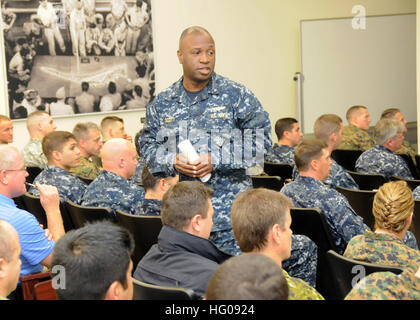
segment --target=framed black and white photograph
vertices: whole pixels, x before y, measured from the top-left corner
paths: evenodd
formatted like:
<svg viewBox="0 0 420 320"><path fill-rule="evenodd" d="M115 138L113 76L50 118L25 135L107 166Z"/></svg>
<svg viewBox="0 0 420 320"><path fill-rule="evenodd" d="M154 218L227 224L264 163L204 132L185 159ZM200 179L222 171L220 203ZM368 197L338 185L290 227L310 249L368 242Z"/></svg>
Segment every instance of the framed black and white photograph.
<svg viewBox="0 0 420 320"><path fill-rule="evenodd" d="M14 119L23 119L34 110L47 110L53 117L79 114L102 113L145 108L155 95L155 87L151 6L150 0L9 0L2 2L1 14L3 59L8 86L9 118Z"/></svg>

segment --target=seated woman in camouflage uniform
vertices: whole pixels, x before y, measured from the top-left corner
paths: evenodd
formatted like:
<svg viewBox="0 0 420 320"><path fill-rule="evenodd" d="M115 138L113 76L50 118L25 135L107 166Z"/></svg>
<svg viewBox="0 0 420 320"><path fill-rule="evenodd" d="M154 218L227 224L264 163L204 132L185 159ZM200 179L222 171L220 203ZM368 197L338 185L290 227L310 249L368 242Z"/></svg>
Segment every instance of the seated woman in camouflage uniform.
<svg viewBox="0 0 420 320"><path fill-rule="evenodd" d="M397 267L410 268L414 273L420 267L420 252L405 245L403 239L411 224L414 207L414 200L410 189L407 185L405 181L395 181L384 184L378 191L374 198L373 209L373 214L375 218L375 231L366 231L364 235L358 235L351 239L343 256L350 258L367 262Z"/></svg>

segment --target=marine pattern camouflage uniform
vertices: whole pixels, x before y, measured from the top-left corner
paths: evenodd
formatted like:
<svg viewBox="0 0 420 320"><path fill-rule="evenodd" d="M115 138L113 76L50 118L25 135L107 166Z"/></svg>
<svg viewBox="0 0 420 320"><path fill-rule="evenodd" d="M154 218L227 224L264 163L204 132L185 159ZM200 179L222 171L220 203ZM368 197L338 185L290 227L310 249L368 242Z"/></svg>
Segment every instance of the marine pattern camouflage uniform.
<svg viewBox="0 0 420 320"><path fill-rule="evenodd" d="M86 188L86 184L78 178L72 175L66 171L56 166L47 165L43 171L34 179L34 184L44 184L54 186L57 188L60 198L65 201L69 200L77 204L79 204L82 196ZM28 192L39 197L40 195L38 189L31 187Z"/></svg>
<svg viewBox="0 0 420 320"><path fill-rule="evenodd" d="M315 289L300 279L292 277L283 269L283 273L288 284L289 290L289 300L324 300L323 296Z"/></svg>
<svg viewBox="0 0 420 320"><path fill-rule="evenodd" d="M92 161L89 159L81 156L80 161L78 166L70 169L70 173L80 177L88 179L93 180L97 177L102 169L102 167L96 162Z"/></svg>
<svg viewBox="0 0 420 320"><path fill-rule="evenodd" d="M141 187L114 173L103 169L96 179L89 184L81 200L81 205L99 207L110 207L114 212L118 209L124 212L132 214L138 214L142 200L144 199L144 189Z"/></svg>
<svg viewBox="0 0 420 320"><path fill-rule="evenodd" d="M375 233L371 231L366 231L365 235L359 235L355 237L349 242L343 256L361 261L378 264L403 268L411 268L414 273L420 266L420 252L405 245L403 241L390 234L380 233Z"/></svg>
<svg viewBox="0 0 420 320"><path fill-rule="evenodd" d="M238 193L252 187L252 182L250 176L246 175L246 169L261 162L265 153L271 146L271 125L267 113L262 107L259 101L246 87L214 73L208 84L198 95L191 100L183 86L183 78L162 92L148 105L146 113L146 123L139 138L140 153L145 159L151 173L162 172L169 176L173 174L175 170L173 166L176 155L178 151L177 144L185 139L189 139L199 154L211 154L213 169L210 180L204 184L214 190L212 202L215 211L213 220L214 224L210 238L220 249L235 255L241 253L233 235L230 218L230 211L232 203ZM180 181L193 179L180 174ZM249 137L248 144L242 142L242 136ZM261 159L254 157L257 149Z"/></svg>
<svg viewBox="0 0 420 320"><path fill-rule="evenodd" d="M266 154L265 157L265 161L275 163L287 163L293 165L295 165L294 154L295 148L285 145L280 145L276 143L273 146Z"/></svg>
<svg viewBox="0 0 420 320"><path fill-rule="evenodd" d="M318 180L310 177L304 177L299 175L296 180L285 185L280 191L291 199L296 207L303 208L319 208L325 214L328 226L331 232L331 235L340 254L344 252L347 244L355 235L362 234L369 228L363 222L362 218L357 215L352 208L346 198L334 189L328 187Z"/></svg>
<svg viewBox="0 0 420 320"><path fill-rule="evenodd" d="M375 142L368 132L362 129L360 129L353 125L343 127L342 139L338 149L357 150L368 150L374 146Z"/></svg>
<svg viewBox="0 0 420 320"><path fill-rule="evenodd" d="M392 176L396 176L407 179L414 179L407 164L403 158L381 145L376 145L368 150L362 153L356 162L355 167L355 171L363 173L369 173L384 174L389 180Z"/></svg>
<svg viewBox="0 0 420 320"><path fill-rule="evenodd" d="M416 277L411 269L405 269L399 276L391 272L381 272L373 273L365 277L358 283L354 287L345 298L345 300L420 300L420 278Z"/></svg>
<svg viewBox="0 0 420 320"><path fill-rule="evenodd" d="M37 139L30 139L30 140L25 146L22 151L22 156L24 163L25 167L38 167L42 169L48 164L48 161L42 150L42 144L41 140Z"/></svg>

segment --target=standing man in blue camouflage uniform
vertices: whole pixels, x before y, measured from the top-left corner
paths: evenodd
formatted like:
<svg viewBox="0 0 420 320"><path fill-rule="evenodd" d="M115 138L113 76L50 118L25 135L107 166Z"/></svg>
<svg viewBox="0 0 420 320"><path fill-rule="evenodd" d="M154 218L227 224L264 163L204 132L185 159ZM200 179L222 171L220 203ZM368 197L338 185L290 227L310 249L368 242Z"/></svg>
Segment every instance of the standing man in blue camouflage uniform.
<svg viewBox="0 0 420 320"><path fill-rule="evenodd" d="M78 178L70 174L69 172L71 168L78 166L80 159L80 151L77 145L76 139L72 133L64 131L53 131L45 136L42 141L42 149L48 161L48 165L44 169L34 180L33 184L43 184L55 186L57 188L60 198L65 201L69 200L78 204L86 188L86 184ZM39 192L37 188L31 187L28 192L39 197Z"/></svg>
<svg viewBox="0 0 420 320"><path fill-rule="evenodd" d="M267 112L262 107L257 98L245 87L215 73L215 43L208 31L201 27L190 27L183 32L180 38L178 57L183 67L183 77L170 87L159 94L147 107L146 120L140 139L140 153L146 160L148 166L152 173L163 172L168 175L176 170L180 175L180 181L201 178L210 173L212 177L204 184L214 190L212 201L215 211L213 229L210 238L220 249L238 255L240 251L234 239L230 218L230 209L233 201L238 193L252 187L251 178L246 175L246 169L258 163L263 163L264 153L271 147L271 127ZM199 155L199 159L191 163L177 150L177 143L189 139Z"/></svg>
<svg viewBox="0 0 420 320"><path fill-rule="evenodd" d="M404 139L404 130L405 128L402 122L394 119L382 119L375 125L375 136L376 144L370 149L361 154L356 162L355 167L356 171L364 173L371 173L384 174L389 180L393 176L395 176L406 179L414 179L407 164L404 159L395 153L401 146Z"/></svg>
<svg viewBox="0 0 420 320"><path fill-rule="evenodd" d="M118 209L124 212L132 214L138 214L144 196L144 192L143 188L128 180L131 177L135 174L137 162L137 154L134 145L126 139L120 138L112 138L103 145L101 152L101 157L103 168L95 180L90 183L85 192L81 201L81 205L85 206L104 207L110 207L114 212Z"/></svg>
<svg viewBox="0 0 420 320"><path fill-rule="evenodd" d="M334 114L323 114L314 122L314 134L316 138L327 143L328 147L328 152L331 154L333 150L336 150L342 139L343 126L342 119L338 116ZM338 186L351 189L359 189L359 187L350 174L333 159L331 157L331 163L329 175L323 182L335 189Z"/></svg>
<svg viewBox="0 0 420 320"><path fill-rule="evenodd" d="M265 161L275 163L286 163L295 166L294 153L295 147L299 144L303 136L298 123L296 119L292 118L283 118L278 120L275 125L275 130L278 140L268 152L265 156Z"/></svg>

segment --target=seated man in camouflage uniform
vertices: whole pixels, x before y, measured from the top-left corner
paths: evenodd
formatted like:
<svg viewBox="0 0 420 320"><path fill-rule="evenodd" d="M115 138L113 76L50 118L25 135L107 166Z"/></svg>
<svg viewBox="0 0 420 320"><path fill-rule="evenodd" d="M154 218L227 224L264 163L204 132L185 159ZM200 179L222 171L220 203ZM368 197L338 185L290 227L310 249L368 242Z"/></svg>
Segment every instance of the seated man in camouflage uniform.
<svg viewBox="0 0 420 320"><path fill-rule="evenodd" d="M338 116L334 114L323 114L315 121L314 128L314 133L316 138L327 143L328 147L328 152L330 153L338 147L342 139L343 126L342 119ZM329 176L324 181L325 184L330 185L333 189L337 186L353 189L359 189L359 187L350 174L333 159L331 157L331 163Z"/></svg>
<svg viewBox="0 0 420 320"><path fill-rule="evenodd" d="M77 145L76 139L72 133L64 131L54 131L44 136L42 143L43 152L48 160L48 164L45 168L35 179L33 183L36 184L45 184L55 186L58 190L60 198L65 201L69 200L78 204L87 186L78 178L70 174L69 172L72 167L76 167L79 163L80 155L80 151ZM28 191L35 196L39 196L39 192L38 189L31 187Z"/></svg>
<svg viewBox="0 0 420 320"><path fill-rule="evenodd" d="M345 298L345 300L420 300L420 267L415 273L410 269L405 269L400 275L390 272L379 272L373 273L365 277L358 283L357 283Z"/></svg>
<svg viewBox="0 0 420 320"><path fill-rule="evenodd" d="M393 176L400 177L406 179L414 179L407 164L404 159L395 153L395 151L401 148L402 141L404 140L404 126L400 121L392 119L381 119L375 127L375 133L376 145L370 149L361 154L357 161L356 160L355 168L357 172L376 174L384 174L389 180Z"/></svg>
<svg viewBox="0 0 420 320"><path fill-rule="evenodd" d="M55 131L56 127L51 116L47 112L43 111L35 111L28 115L26 122L27 128L30 136L30 140L25 146L22 151L22 156L26 167L38 167L42 169L48 164L48 161L44 154L42 150L42 140L46 134Z"/></svg>
<svg viewBox="0 0 420 320"><path fill-rule="evenodd" d="M312 140L306 140L296 147L295 153L296 165L299 171L299 175L296 180L285 185L280 191L291 199L296 207L307 208L319 208L325 214L331 235L339 254L343 254L349 241L356 235L363 234L370 229L363 222L362 218L357 215L345 197L340 193L334 189L330 188L322 183L328 176L331 162L327 144L317 139ZM411 238L404 237L404 242L412 248L417 249L417 243Z"/></svg>
<svg viewBox="0 0 420 320"><path fill-rule="evenodd" d="M335 190L323 184L323 182L329 175L331 161L328 146L325 142L316 139L314 140L306 140L296 147L295 154L296 164L299 174L295 181L287 184L280 191L293 201L295 207L308 208L318 208L322 210L326 216L332 237L341 255L344 251L347 244L353 236L364 233L368 227L364 224L362 219L355 213L345 197Z"/></svg>
<svg viewBox="0 0 420 320"><path fill-rule="evenodd" d="M76 138L80 152L80 162L78 166L71 169L70 173L86 179L94 180L98 175L102 169L100 162L99 156L102 145L101 135L98 127L95 123L90 122L86 123L77 123L73 130L73 133Z"/></svg>
<svg viewBox="0 0 420 320"><path fill-rule="evenodd" d="M299 125L296 119L292 118L282 118L277 121L275 125L275 130L278 140L269 151L265 154L265 161L269 162L278 163L287 163L293 165L295 164L294 157L294 150L295 146L299 144L304 134L300 131Z"/></svg>
<svg viewBox="0 0 420 320"><path fill-rule="evenodd" d="M404 117L400 110L397 108L389 108L382 112L381 119L395 119L403 123L404 127L405 127L404 134L406 134L407 130L406 126L407 122ZM414 164L415 162L415 155L417 154L414 147L409 141L405 140L404 140L400 149L396 150L395 153L400 154L409 154L413 160Z"/></svg>
<svg viewBox="0 0 420 320"><path fill-rule="evenodd" d="M349 125L344 127L342 136L342 140L338 148L338 149L357 150L367 150L374 145L374 141L368 132L369 126L371 121L368 109L363 106L353 106L347 110L346 117Z"/></svg>
<svg viewBox="0 0 420 320"><path fill-rule="evenodd" d="M289 299L294 300L324 299L317 291L302 279L312 278L311 285L315 287L315 281L317 265L317 247L309 238L299 235L292 235L290 228L291 222L290 209L293 205L292 201L280 193L267 189L260 188L248 190L238 195L233 203L231 213L232 224L235 237L242 252L246 253L251 252L263 254L272 259L282 268L289 286ZM295 277L290 276L286 270L296 273Z"/></svg>
<svg viewBox="0 0 420 320"><path fill-rule="evenodd" d="M145 192L145 196L143 201L142 201L140 214L150 216L160 216L161 214L162 199L167 190L173 185L177 183L179 179L178 175L166 177L165 178L163 173L158 173L152 174L145 165L143 169L142 176L143 185Z"/></svg>
<svg viewBox="0 0 420 320"><path fill-rule="evenodd" d="M131 142L132 141L132 137L125 131L124 125L124 121L123 119L116 116L108 116L104 118L103 118L100 125L103 142L104 143L110 139L113 138L122 138L127 140Z"/></svg>
<svg viewBox="0 0 420 320"><path fill-rule="evenodd" d="M126 213L137 214L141 210L140 207L144 197L144 192L143 188L127 180L134 175L137 163L135 146L130 142L121 138L114 138L107 141L103 146L101 152L101 157L103 168L95 180L90 183L85 192L81 201L81 205L85 206L104 207L110 207L114 212L118 209Z"/></svg>

